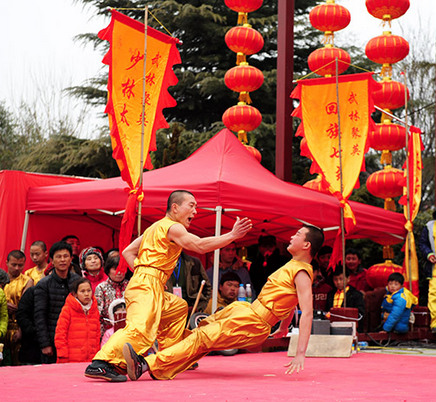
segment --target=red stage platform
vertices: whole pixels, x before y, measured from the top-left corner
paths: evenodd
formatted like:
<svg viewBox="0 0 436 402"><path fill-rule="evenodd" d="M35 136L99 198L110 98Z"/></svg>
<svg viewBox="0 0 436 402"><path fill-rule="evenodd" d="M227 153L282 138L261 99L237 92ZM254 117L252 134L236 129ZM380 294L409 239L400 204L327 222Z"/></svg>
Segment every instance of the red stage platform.
<svg viewBox="0 0 436 402"><path fill-rule="evenodd" d="M231 357L219 356L207 356L199 362L200 366L196 371L188 371L169 381L154 381L146 374L136 382L110 383L89 379L83 376L86 363L36 366L0 367L1 401L213 401L284 401L288 400L327 401L364 401L373 400L396 401L413 401L434 400L436 393L436 383L433 378L436 366L436 356L419 356L360 353L349 358L307 358L304 372L290 376L284 374L284 366L289 360L285 352L239 354Z"/></svg>

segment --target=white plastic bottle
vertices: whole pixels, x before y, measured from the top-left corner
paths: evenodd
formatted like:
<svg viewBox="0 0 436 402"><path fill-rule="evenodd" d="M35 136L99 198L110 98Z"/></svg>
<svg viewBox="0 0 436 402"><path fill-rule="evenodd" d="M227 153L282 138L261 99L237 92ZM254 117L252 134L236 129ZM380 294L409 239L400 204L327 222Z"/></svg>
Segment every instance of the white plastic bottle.
<svg viewBox="0 0 436 402"><path fill-rule="evenodd" d="M245 292L244 284L240 284L239 286L238 293L238 301L246 301L246 290Z"/></svg>
<svg viewBox="0 0 436 402"><path fill-rule="evenodd" d="M248 284L246 286L246 301L250 303L252 303L252 291L251 286L252 285Z"/></svg>

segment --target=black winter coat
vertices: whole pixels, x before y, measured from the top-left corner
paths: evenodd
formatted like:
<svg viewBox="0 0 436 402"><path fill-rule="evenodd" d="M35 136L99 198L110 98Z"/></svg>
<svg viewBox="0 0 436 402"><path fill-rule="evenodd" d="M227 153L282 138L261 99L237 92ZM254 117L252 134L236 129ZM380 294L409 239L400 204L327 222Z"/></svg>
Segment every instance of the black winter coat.
<svg viewBox="0 0 436 402"><path fill-rule="evenodd" d="M34 291L35 287L33 286L28 289L22 296L19 302L16 314L17 322L20 327L22 332L21 347L19 353L19 359L21 363L32 364L41 364L41 354L37 340L36 329L34 321Z"/></svg>
<svg viewBox="0 0 436 402"><path fill-rule="evenodd" d="M41 279L35 287L34 301L35 307L35 323L39 345L41 349L50 346L54 347L54 339L57 321L66 299L71 290L72 284L81 277L74 273L69 272L67 278L63 279L58 276L54 269L50 275Z"/></svg>

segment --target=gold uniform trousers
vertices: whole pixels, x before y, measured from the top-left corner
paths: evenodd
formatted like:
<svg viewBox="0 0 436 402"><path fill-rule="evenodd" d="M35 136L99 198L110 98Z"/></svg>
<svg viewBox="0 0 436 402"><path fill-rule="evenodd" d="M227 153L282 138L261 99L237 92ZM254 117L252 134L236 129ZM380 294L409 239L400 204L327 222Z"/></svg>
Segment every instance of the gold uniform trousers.
<svg viewBox="0 0 436 402"><path fill-rule="evenodd" d="M428 307L430 311L431 320L430 324L430 328L436 328L436 268L434 265L433 268L432 273L432 277L429 281L428 302Z"/></svg>
<svg viewBox="0 0 436 402"><path fill-rule="evenodd" d="M192 331L190 335L180 342L156 354L145 357L151 374L157 379L172 379L179 373L186 370L202 357L211 351L235 348L246 348L261 345L269 336L271 327L279 320L257 300L252 304L245 302L234 302L225 308L201 321L200 326Z"/></svg>
<svg viewBox="0 0 436 402"><path fill-rule="evenodd" d="M187 303L181 298L163 290L167 279L167 274L160 270L141 266L136 268L133 276L130 280L124 295L127 309L126 326L114 333L103 347L95 356L93 360L104 360L125 370L126 364L122 352L123 345L127 342L131 344L137 353L145 354L157 338L159 349L164 349L180 341L183 337L188 311Z"/></svg>

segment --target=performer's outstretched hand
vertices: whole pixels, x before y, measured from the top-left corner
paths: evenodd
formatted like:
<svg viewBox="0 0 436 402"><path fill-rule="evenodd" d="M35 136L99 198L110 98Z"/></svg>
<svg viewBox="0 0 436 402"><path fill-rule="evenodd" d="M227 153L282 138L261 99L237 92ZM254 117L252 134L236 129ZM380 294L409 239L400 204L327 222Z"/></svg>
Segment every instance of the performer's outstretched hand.
<svg viewBox="0 0 436 402"><path fill-rule="evenodd" d="M247 233L248 231L252 229L252 223L250 219L246 217L241 219L238 216L233 227L232 232L233 236L237 239L244 237Z"/></svg>
<svg viewBox="0 0 436 402"><path fill-rule="evenodd" d="M285 374L292 374L295 370L297 374L298 373L304 370L304 361L305 357L303 356L297 356L290 362L284 366L289 368L285 371Z"/></svg>

